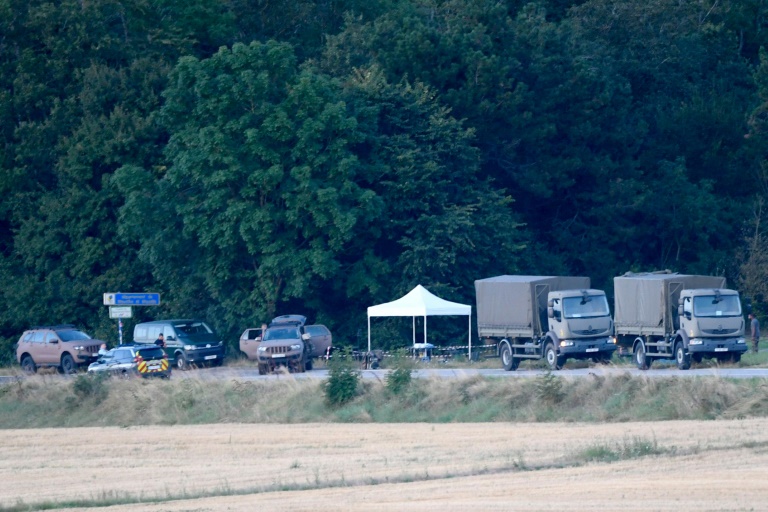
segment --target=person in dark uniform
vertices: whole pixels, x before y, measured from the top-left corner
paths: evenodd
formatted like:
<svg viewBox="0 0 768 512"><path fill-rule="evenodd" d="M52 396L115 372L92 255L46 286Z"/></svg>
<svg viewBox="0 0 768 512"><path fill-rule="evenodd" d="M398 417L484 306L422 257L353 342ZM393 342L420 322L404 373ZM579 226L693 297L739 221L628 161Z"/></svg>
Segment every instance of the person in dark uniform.
<svg viewBox="0 0 768 512"><path fill-rule="evenodd" d="M749 316L750 322L750 326L752 345L753 352L757 353L759 349L760 329L759 322L754 314L750 313Z"/></svg>
<svg viewBox="0 0 768 512"><path fill-rule="evenodd" d="M160 333L154 343L156 345L162 348L164 348L165 347L165 343L163 334L161 333Z"/></svg>

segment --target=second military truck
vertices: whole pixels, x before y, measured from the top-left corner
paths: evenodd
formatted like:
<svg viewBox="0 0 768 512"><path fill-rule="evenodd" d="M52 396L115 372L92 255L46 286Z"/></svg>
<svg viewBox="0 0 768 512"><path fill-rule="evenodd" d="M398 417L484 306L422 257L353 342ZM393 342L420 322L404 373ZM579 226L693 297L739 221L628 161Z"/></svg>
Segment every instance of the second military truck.
<svg viewBox="0 0 768 512"><path fill-rule="evenodd" d="M590 358L597 362L609 361L616 348L612 321L605 293L600 290L591 289L589 277L553 276L520 276L504 275L475 281L477 308L478 336L497 343L497 352L506 371L515 370L522 360L544 358L551 370L561 369L568 358L581 359Z"/></svg>
<svg viewBox="0 0 768 512"><path fill-rule="evenodd" d="M690 369L691 361L699 362L704 358L715 358L719 361L737 362L748 348L744 338L744 322L738 291L725 289L726 281L724 277L676 274L666 271L647 273L628 273L614 279L615 311L615 329L619 346L631 348L637 368L645 370L649 368L654 359L674 359L680 370Z"/></svg>

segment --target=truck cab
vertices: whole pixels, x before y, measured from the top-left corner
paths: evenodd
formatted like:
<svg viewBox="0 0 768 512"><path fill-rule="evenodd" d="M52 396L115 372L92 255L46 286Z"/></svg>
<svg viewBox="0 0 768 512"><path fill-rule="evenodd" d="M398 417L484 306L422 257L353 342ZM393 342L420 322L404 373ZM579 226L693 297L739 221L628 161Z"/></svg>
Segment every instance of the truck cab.
<svg viewBox="0 0 768 512"><path fill-rule="evenodd" d="M728 289L688 289L681 292L678 307L679 327L676 338L694 361L699 363L704 356L715 357L719 361L738 362L742 354L748 350L744 335L745 327L739 295L737 291ZM684 366L688 363L684 360L677 363ZM686 354L684 350L679 356L684 358Z"/></svg>
<svg viewBox="0 0 768 512"><path fill-rule="evenodd" d="M547 336L555 345L562 363L568 358L586 359L590 358L597 362L604 362L610 360L616 347L610 311L605 293L601 290L588 289L586 290L565 290L553 291L548 294L547 323L548 329Z"/></svg>

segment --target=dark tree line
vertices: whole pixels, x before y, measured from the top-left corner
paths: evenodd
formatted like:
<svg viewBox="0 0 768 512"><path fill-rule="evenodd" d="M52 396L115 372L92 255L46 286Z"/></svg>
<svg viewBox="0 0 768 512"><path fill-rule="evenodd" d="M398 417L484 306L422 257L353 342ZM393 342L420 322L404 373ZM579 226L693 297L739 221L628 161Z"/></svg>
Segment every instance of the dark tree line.
<svg viewBox="0 0 768 512"><path fill-rule="evenodd" d="M624 272L661 269L724 275L748 296L764 296L768 269L762 211L768 188L768 53L768 4L760 0L542 0L538 1L396 0L364 1L138 0L0 1L0 336L6 361L21 330L32 324L72 322L103 338L116 339L115 326L102 303L103 292L160 292L162 307L137 309L133 320L190 315L205 317L233 343L241 330L278 314L301 312L330 326L341 343L355 344L369 305L392 300L419 283L449 300L473 303L473 280L499 274L571 274L592 276L594 286L611 290L611 278Z"/></svg>

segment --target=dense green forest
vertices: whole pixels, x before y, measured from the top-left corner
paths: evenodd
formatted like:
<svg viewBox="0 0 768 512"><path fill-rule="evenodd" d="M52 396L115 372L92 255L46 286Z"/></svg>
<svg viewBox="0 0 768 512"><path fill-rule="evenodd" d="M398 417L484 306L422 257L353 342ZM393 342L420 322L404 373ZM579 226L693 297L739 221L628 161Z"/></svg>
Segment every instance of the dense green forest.
<svg viewBox="0 0 768 512"><path fill-rule="evenodd" d="M446 299L473 304L473 280L500 274L570 274L591 276L594 286L610 290L615 274L667 268L680 272L724 275L748 297L768 296L768 254L763 215L768 186L768 4L763 0L74 0L0 0L0 359L8 361L20 332L31 324L74 323L96 336L116 340L116 328L101 300L104 292L159 292L164 305L135 309L132 321L193 315L206 318L234 345L240 332L277 314L302 313L331 327L339 344L359 345L368 306L395 299L419 283Z"/></svg>

